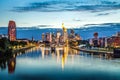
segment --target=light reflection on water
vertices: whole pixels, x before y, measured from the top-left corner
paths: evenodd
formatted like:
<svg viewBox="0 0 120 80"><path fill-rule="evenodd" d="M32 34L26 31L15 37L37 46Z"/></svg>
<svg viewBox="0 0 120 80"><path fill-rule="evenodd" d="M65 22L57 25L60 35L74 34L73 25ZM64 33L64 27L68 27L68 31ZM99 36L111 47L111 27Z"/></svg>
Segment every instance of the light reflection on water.
<svg viewBox="0 0 120 80"><path fill-rule="evenodd" d="M17 56L13 56L13 57L7 60L2 60L0 63L0 80L34 80L32 79L41 80L39 79L44 80L52 79L59 80L69 80L67 79L74 80L78 80L82 79L87 80L107 80L105 79L112 80L120 80L120 61L119 59L107 60L103 58L99 58L95 56L86 53L85 55L83 52L76 51L78 50L71 49L68 47L55 48L57 49L55 50L51 50L51 48L39 47L36 48L33 48L24 52L21 52L17 53Z"/></svg>

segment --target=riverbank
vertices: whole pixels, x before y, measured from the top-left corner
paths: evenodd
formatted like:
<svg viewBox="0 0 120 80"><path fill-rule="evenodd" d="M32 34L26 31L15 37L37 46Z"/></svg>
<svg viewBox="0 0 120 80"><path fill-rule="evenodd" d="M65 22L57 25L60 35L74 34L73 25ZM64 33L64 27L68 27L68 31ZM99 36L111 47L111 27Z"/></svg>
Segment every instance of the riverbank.
<svg viewBox="0 0 120 80"><path fill-rule="evenodd" d="M26 46L28 47L24 47L19 49L13 50L13 55L15 53L24 51L32 48L36 46Z"/></svg>
<svg viewBox="0 0 120 80"><path fill-rule="evenodd" d="M0 54L5 54L6 55L1 55L0 58L1 59L7 59L11 57L12 57L12 56L17 54L17 52L24 52L26 50L36 47L35 45L33 45L24 47L18 49L10 50L9 53L2 53Z"/></svg>
<svg viewBox="0 0 120 80"><path fill-rule="evenodd" d="M103 57L104 56L106 58L114 58L114 51L103 50L99 49L91 49L83 48L75 47L71 46L72 49L74 49L84 52L88 53L92 55L100 55L98 56Z"/></svg>
<svg viewBox="0 0 120 80"><path fill-rule="evenodd" d="M76 47L70 47L72 48L80 51L92 53L98 53L109 54L113 54L113 51L104 50L98 49L89 49Z"/></svg>

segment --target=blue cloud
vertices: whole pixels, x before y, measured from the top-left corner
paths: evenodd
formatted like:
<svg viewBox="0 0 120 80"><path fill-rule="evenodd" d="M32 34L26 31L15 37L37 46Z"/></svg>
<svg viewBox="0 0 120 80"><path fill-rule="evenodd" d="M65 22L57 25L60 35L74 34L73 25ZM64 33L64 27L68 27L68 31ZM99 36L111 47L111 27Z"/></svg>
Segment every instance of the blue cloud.
<svg viewBox="0 0 120 80"><path fill-rule="evenodd" d="M77 19L73 19L73 21L77 21L78 22L83 20Z"/></svg>
<svg viewBox="0 0 120 80"><path fill-rule="evenodd" d="M86 11L91 11L95 12L98 11L111 10L116 9L120 9L120 4L116 3L118 2L103 1L99 2L99 5L96 1L96 3L91 3L87 2L87 3L79 1L69 1L65 0L63 1L57 0L55 1L49 1L39 2L35 2L31 3L26 6L24 6L14 7L12 11L19 12L27 12L32 11L45 12L49 12L64 11L84 11L88 10Z"/></svg>
<svg viewBox="0 0 120 80"><path fill-rule="evenodd" d="M97 16L101 16L108 15L111 13L101 13L97 14Z"/></svg>
<svg viewBox="0 0 120 80"><path fill-rule="evenodd" d="M112 1L114 2L108 1L101 1L102 4L113 5L113 4L117 4L117 2Z"/></svg>

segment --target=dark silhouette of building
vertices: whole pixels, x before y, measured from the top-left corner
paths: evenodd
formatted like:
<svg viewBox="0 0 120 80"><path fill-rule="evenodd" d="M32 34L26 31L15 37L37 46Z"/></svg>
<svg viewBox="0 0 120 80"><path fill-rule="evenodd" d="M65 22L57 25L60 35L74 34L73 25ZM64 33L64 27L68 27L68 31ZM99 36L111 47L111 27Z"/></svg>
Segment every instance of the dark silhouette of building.
<svg viewBox="0 0 120 80"><path fill-rule="evenodd" d="M16 39L16 25L14 21L9 21L8 28L8 37L10 41L15 41Z"/></svg>

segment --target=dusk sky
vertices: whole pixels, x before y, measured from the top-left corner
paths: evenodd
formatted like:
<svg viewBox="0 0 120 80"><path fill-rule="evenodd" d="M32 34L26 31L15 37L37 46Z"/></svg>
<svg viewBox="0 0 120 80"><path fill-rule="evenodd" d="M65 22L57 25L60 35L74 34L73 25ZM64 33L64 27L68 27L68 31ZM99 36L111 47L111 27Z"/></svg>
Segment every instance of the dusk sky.
<svg viewBox="0 0 120 80"><path fill-rule="evenodd" d="M81 27L87 24L95 24L112 23L120 23L120 0L0 0L0 27L7 27L8 25L9 20L14 20L16 23L18 27L29 27L41 25L47 26L51 25L53 27L60 28L62 23L65 23L65 26L68 27Z"/></svg>

